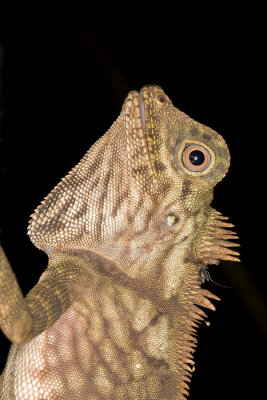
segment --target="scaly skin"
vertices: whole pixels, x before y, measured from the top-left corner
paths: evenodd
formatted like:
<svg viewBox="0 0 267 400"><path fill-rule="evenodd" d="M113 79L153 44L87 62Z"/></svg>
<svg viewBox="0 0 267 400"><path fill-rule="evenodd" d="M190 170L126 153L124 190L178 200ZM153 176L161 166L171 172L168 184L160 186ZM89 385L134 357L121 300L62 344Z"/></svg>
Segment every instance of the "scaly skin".
<svg viewBox="0 0 267 400"><path fill-rule="evenodd" d="M227 145L219 134L193 120L174 107L163 91L158 86L146 86L139 92L133 91L127 96L120 115L106 134L94 144L77 166L66 176L44 200L32 216L28 232L32 242L49 255L49 265L37 284L24 299L4 252L0 251L0 325L4 333L13 342L6 367L0 379L0 400L85 400L89 399L180 400L185 398L194 364L192 354L196 345L195 329L206 313L199 306L215 309L208 298L217 298L206 290L201 289L201 271L210 263L217 263L221 259L237 261L238 253L228 248L236 245L227 240L236 238L235 233L229 230L232 225L210 207L214 186L226 175L230 160Z"/></svg>

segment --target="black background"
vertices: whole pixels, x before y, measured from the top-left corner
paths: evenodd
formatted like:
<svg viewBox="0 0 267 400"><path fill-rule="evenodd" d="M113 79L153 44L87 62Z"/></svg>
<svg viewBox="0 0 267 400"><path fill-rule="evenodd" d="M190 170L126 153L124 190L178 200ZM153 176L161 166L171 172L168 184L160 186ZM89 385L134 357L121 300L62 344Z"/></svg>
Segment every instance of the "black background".
<svg viewBox="0 0 267 400"><path fill-rule="evenodd" d="M232 158L231 168L226 178L216 188L213 206L231 219L240 237L242 263L221 263L219 267L209 268L215 282L235 288L224 288L208 283L207 287L222 298L215 313L209 312L211 327L203 326L199 332L199 346L196 356L196 370L193 376L190 399L239 399L260 398L266 379L266 355L265 351L267 330L265 298L266 284L266 186L265 182L266 148L266 134L264 64L265 49L262 10L242 4L242 8L224 5L198 7L192 3L122 3L117 9L115 5L93 4L89 1L63 0L43 1L37 0L5 1L0 2L0 39L2 58L2 120L0 157L1 187L1 239L24 293L30 290L46 266L47 258L31 244L26 234L29 216L44 197L79 160L93 143L107 130L118 115L123 101L129 90L141 88L144 84L153 83L161 85L175 105L195 119L218 131L227 140ZM0 366L4 366L9 342L1 335Z"/></svg>

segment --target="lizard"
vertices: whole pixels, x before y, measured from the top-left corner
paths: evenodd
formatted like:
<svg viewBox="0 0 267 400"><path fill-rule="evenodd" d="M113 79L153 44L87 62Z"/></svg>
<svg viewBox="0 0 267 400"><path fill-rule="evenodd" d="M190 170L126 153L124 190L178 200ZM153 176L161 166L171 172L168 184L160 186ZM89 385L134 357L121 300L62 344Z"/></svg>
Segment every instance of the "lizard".
<svg viewBox="0 0 267 400"><path fill-rule="evenodd" d="M31 217L27 233L34 245L49 256L48 266L33 289L24 297L2 247L0 254L0 327L12 343L6 366L0 378L0 400L88 400L121 399L144 400L184 400L189 394L189 386L194 366L193 354L197 344L197 327L207 316L203 308L215 310L212 300L219 298L202 287L209 264L218 264L220 260L239 261L239 253L231 248L238 245L237 236L227 218L211 207L214 187L227 173L230 163L230 156L226 142L217 132L194 120L175 107L162 89L155 85L146 85L139 91L131 91L124 102L120 115L110 128L89 150L81 160L60 182L42 202Z"/></svg>

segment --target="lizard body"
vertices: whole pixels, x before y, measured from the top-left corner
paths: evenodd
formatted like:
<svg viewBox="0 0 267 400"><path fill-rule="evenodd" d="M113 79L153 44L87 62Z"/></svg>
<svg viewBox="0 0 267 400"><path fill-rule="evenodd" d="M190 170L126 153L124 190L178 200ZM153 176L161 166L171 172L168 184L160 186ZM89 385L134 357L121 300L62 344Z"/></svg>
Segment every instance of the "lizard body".
<svg viewBox="0 0 267 400"><path fill-rule="evenodd" d="M217 297L201 287L201 271L211 263L217 264L221 259L237 261L238 253L229 248L236 245L228 240L236 239L236 234L228 229L233 226L219 213L210 207L214 187L226 174L230 161L227 145L219 134L195 121L174 107L162 89L156 86L146 86L140 92L134 91L127 96L120 115L105 135L95 143L82 159L43 201L32 216L28 232L33 243L48 254L49 265L37 284L24 299L4 252L0 252L0 326L8 338L13 342L6 367L0 378L0 400L30 400L85 399L182 400L187 394L194 363L192 354L196 345L196 328L205 315L201 307L215 309L209 299Z"/></svg>

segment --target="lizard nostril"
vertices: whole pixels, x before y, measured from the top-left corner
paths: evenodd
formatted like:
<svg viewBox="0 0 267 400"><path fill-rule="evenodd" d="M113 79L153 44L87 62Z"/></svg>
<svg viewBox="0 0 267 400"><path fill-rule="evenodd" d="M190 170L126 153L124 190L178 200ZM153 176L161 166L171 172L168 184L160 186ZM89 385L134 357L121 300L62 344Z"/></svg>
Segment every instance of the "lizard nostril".
<svg viewBox="0 0 267 400"><path fill-rule="evenodd" d="M166 102L165 101L165 97L163 95L159 95L158 98L158 100L162 103Z"/></svg>

